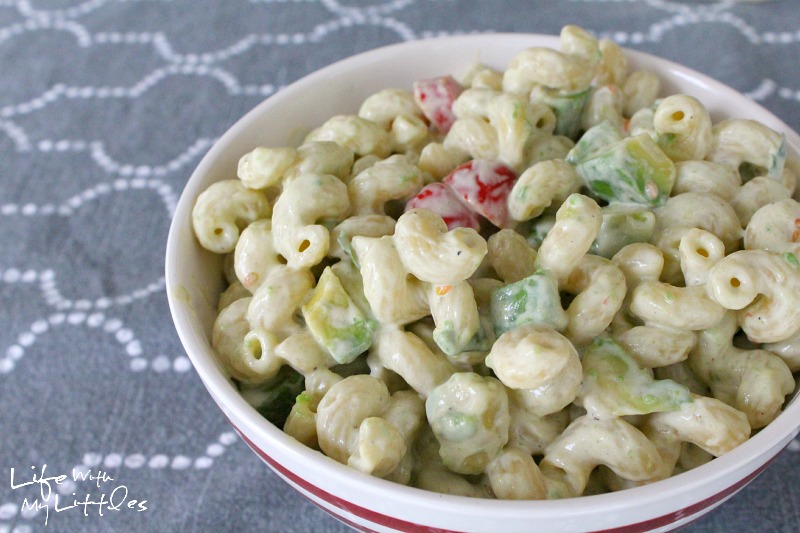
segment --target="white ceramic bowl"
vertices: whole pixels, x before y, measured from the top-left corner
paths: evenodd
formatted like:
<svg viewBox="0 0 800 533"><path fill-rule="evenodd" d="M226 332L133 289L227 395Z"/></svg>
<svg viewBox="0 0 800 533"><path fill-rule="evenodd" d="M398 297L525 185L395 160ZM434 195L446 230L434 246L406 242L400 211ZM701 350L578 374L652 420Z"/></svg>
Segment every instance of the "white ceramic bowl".
<svg viewBox="0 0 800 533"><path fill-rule="evenodd" d="M166 282L171 312L180 338L206 388L243 439L283 479L323 509L359 530L368 531L403 531L510 532L535 530L543 532L624 531L665 531L682 526L721 504L753 479L797 435L800 422L800 400L792 401L775 421L737 449L699 468L654 484L621 492L566 500L529 502L482 500L436 494L374 478L340 464L298 443L262 418L238 393L215 359L209 341L218 295L222 289L221 260L200 247L191 230L191 210L199 194L215 181L235 177L238 158L259 145L278 146L298 144L309 130L336 114L355 113L366 96L386 87L410 88L413 81L449 73L457 75L475 60L504 70L513 54L529 46L559 47L558 37L523 34L488 34L411 42L382 48L349 58L309 75L264 101L230 128L202 160L183 190L171 227L166 252ZM628 51L631 67L652 69L662 77L665 94L684 92L695 96L705 103L715 121L725 117L753 118L786 133L792 151L797 154L800 138L776 117L738 92L694 71L652 56Z"/></svg>

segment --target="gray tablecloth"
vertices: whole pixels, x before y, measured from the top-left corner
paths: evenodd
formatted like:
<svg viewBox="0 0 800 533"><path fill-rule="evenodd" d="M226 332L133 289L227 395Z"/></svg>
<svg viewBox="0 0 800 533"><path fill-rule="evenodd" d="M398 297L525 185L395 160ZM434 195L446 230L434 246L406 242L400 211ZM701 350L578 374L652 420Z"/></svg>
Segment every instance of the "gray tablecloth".
<svg viewBox="0 0 800 533"><path fill-rule="evenodd" d="M650 0L519 1L435 0L244 0L226 1L0 0L0 531L222 531L333 532L347 529L288 488L238 439L207 394L180 345L168 312L163 276L164 248L171 215L184 183L206 150L235 120L267 96L309 72L358 52L401 41L451 34L498 31L556 33L565 23L575 23L627 46L678 61L744 91L800 131L800 7L796 0L750 3ZM686 529L692 532L799 531L800 523L800 443L794 442L754 483L715 512ZM66 479L50 480L50 489L62 497L59 512L25 508L48 487L30 480L64 474ZM116 512L85 502L87 494L126 503ZM91 475L99 480L73 480L73 470Z"/></svg>

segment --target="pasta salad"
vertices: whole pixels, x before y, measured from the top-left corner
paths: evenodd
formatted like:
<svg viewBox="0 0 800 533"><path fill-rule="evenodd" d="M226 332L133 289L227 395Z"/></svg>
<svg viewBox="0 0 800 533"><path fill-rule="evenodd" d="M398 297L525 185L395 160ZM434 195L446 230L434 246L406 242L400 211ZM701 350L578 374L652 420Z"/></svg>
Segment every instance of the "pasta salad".
<svg viewBox="0 0 800 533"><path fill-rule="evenodd" d="M308 134L299 146L259 147L241 156L236 176L215 183L199 196L192 212L194 232L203 248L225 256L227 288L220 296L211 341L216 355L248 401L271 422L302 443L367 474L437 492L500 499L566 498L617 490L665 479L730 451L778 416L800 367L800 203L795 198L800 165L788 155L785 136L752 119L734 118L713 122L704 104L686 93L663 96L660 79L651 72L630 69L622 49L573 25L562 29L560 50L538 47L521 50L502 71L477 63L456 79L451 74L377 92L366 99L356 114L334 116Z"/></svg>

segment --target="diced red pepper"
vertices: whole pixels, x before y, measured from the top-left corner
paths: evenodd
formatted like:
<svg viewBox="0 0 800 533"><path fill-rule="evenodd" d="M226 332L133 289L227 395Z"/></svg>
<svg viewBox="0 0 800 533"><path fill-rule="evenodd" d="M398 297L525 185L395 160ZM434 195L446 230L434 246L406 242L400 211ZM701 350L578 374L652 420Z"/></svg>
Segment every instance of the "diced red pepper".
<svg viewBox="0 0 800 533"><path fill-rule="evenodd" d="M443 133L447 133L455 120L452 109L453 103L463 90L462 86L453 78L449 75L432 79L416 81L413 85L414 99L424 115L437 130Z"/></svg>
<svg viewBox="0 0 800 533"><path fill-rule="evenodd" d="M406 203L405 211L416 208L427 209L436 213L443 219L449 230L459 227L465 227L479 230L480 226L479 219L464 203L459 200L458 196L449 186L439 182L435 182L427 185L414 197Z"/></svg>
<svg viewBox="0 0 800 533"><path fill-rule="evenodd" d="M444 178L443 182L450 186L474 211L488 219L494 225L501 228L505 227L509 220L507 200L517 178L516 174L512 169L497 161L482 159L475 159L461 165Z"/></svg>

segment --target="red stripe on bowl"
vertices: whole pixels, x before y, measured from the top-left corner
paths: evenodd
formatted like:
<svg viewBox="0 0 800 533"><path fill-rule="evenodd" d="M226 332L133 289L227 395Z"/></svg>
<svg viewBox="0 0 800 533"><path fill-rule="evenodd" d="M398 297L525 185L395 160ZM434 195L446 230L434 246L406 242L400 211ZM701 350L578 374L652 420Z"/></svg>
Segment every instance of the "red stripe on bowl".
<svg viewBox="0 0 800 533"><path fill-rule="evenodd" d="M233 423L234 428L249 447L274 469L308 492L325 501L349 513L379 525L410 533L464 533L456 531L441 529L417 524L376 512L340 498L326 491L298 476L273 459L265 452L258 447L239 430ZM347 523L364 531L370 531L357 524L351 524L348 519ZM321 508L330 513L330 509ZM344 518L336 514L336 518Z"/></svg>
<svg viewBox="0 0 800 533"><path fill-rule="evenodd" d="M379 513L340 498L308 482L283 466L262 450L243 434L236 425L231 422L232 426L250 448L274 469L308 492L342 510L379 525L410 533L464 533L457 531L426 526ZM749 475L723 490L699 502L666 515L629 525L610 529L598 530L589 533L640 533L668 525L695 514L735 493L749 483L769 466L779 453L778 453ZM317 506L350 526L367 533L376 532L337 514L309 499Z"/></svg>
<svg viewBox="0 0 800 533"><path fill-rule="evenodd" d="M697 513L735 493L749 483L762 472L766 469L777 456L772 458L763 465L747 476L722 491L694 504L669 514L634 524L617 528L596 531L591 533L639 533L649 531L656 528L665 526ZM701 516L698 516L680 527L684 527Z"/></svg>

